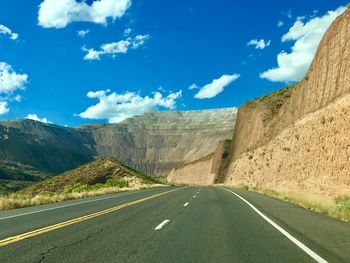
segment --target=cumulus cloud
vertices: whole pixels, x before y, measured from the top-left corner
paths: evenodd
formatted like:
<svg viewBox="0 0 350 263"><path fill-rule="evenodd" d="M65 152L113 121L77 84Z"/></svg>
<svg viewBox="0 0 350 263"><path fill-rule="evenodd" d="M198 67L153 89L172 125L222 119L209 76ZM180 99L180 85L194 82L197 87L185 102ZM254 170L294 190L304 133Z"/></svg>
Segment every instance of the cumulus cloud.
<svg viewBox="0 0 350 263"><path fill-rule="evenodd" d="M28 75L26 74L19 74L14 71L11 65L8 64L4 62L0 62L0 94L7 94L5 95L13 94L16 90L25 88L24 87L28 81Z"/></svg>
<svg viewBox="0 0 350 263"><path fill-rule="evenodd" d="M249 46L255 46L255 49L264 49L269 46L270 46L271 42L271 40L270 40L266 42L265 41L264 39L259 40L255 39L250 40L247 44Z"/></svg>
<svg viewBox="0 0 350 263"><path fill-rule="evenodd" d="M95 1L89 6L85 1L67 0L44 0L39 7L39 16L38 14L39 25L46 28L63 28L73 22L90 22L98 24L107 24L107 19L110 18L114 20L123 16L128 8L131 6L131 0L105 0Z"/></svg>
<svg viewBox="0 0 350 263"><path fill-rule="evenodd" d="M313 59L321 39L325 32L336 17L343 13L347 9L344 7L340 7L336 10L327 12L324 16L311 18L310 20L304 23L301 19L297 19L297 20L287 33L282 36L282 42L295 41L290 53L283 51L278 54L277 61L278 67L270 69L260 74L260 77L276 82L285 82L287 83L300 81L305 75Z"/></svg>
<svg viewBox="0 0 350 263"><path fill-rule="evenodd" d="M78 32L77 30L77 34L80 38L84 38L90 31L91 30L79 30Z"/></svg>
<svg viewBox="0 0 350 263"><path fill-rule="evenodd" d="M145 41L151 36L148 35L137 35L137 36L133 38L129 37L125 40L123 40L116 42L106 43L101 45L99 50L96 50L92 48L86 48L85 46L81 49L86 53L84 57L84 60L100 60L102 56L106 55L115 58L117 54L125 54L129 51L130 47L132 49L136 49L143 45L144 45Z"/></svg>
<svg viewBox="0 0 350 263"><path fill-rule="evenodd" d="M240 75L238 74L233 74L231 75L224 75L217 79L215 79L210 83L200 88L198 92L194 97L198 99L205 99L212 98L216 96L223 91L225 87L229 85L234 81L240 77Z"/></svg>
<svg viewBox="0 0 350 263"><path fill-rule="evenodd" d="M0 115L1 115L5 114L9 112L8 103L5 101L0 101Z"/></svg>
<svg viewBox="0 0 350 263"><path fill-rule="evenodd" d="M0 115L4 114L9 112L8 101L13 101L20 102L22 98L20 95L15 95L14 93L19 90L24 89L26 84L28 83L28 74L19 74L14 71L11 65L4 62L0 62Z"/></svg>
<svg viewBox="0 0 350 263"><path fill-rule="evenodd" d="M107 24L107 19L110 18L114 20L123 16L128 8L132 5L132 0L103 0L95 1L90 5L85 2L87 1L65 0L45 0L39 5L38 24L45 28L63 28L73 22L90 22L98 24Z"/></svg>
<svg viewBox="0 0 350 263"><path fill-rule="evenodd" d="M10 36L8 37L13 40L17 40L19 36L19 34L17 33L12 32L12 30L4 25L0 24L0 35Z"/></svg>
<svg viewBox="0 0 350 263"><path fill-rule="evenodd" d="M175 109L176 107L176 100L182 96L182 91L171 93L165 96L159 92L154 92L152 96L147 96L143 97L136 93L132 92L127 92L123 94L119 94L115 92L111 92L110 90L102 90L94 92L91 91L87 93L87 98L98 99L99 101L96 105L91 106L81 113L76 115L82 118L93 119L107 119L111 123L118 123L130 117L148 112L158 108Z"/></svg>
<svg viewBox="0 0 350 263"><path fill-rule="evenodd" d="M284 22L282 21L278 21L277 23L277 27L281 27L284 26Z"/></svg>
<svg viewBox="0 0 350 263"><path fill-rule="evenodd" d="M44 117L45 118L40 118L36 115L38 114L29 114L24 118L36 121L42 122L43 123L52 124L54 123L48 120L48 119Z"/></svg>

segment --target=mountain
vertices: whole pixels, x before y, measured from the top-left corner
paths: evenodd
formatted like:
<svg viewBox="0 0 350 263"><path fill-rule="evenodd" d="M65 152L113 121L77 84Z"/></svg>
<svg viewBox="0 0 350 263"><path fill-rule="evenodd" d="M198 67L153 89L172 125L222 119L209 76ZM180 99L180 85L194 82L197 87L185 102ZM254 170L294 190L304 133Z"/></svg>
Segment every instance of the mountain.
<svg viewBox="0 0 350 263"><path fill-rule="evenodd" d="M1 161L0 164L0 194L5 194L13 192L25 187L29 186L35 183L45 179L51 176L52 174L44 172L29 166L23 165L17 163L13 163Z"/></svg>
<svg viewBox="0 0 350 263"><path fill-rule="evenodd" d="M0 160L18 163L36 168L43 171L51 173L57 173L71 169L92 160L95 153L93 145L95 144L88 132L78 131L74 129L61 127L56 125L47 124L31 120L25 119L23 120L9 120L0 122Z"/></svg>
<svg viewBox="0 0 350 263"><path fill-rule="evenodd" d="M43 193L60 193L65 192L65 193L96 190L106 187L129 187L137 185L141 185L157 183L156 180L137 171L112 158L102 158L99 159L62 174L38 183L22 190L18 193L33 196Z"/></svg>
<svg viewBox="0 0 350 263"><path fill-rule="evenodd" d="M206 110L192 111L160 111L147 113L126 120L118 124L103 124L77 127L79 130L91 133L95 144L95 148L97 156L113 156L136 169L151 175L167 175L174 168L181 164L193 161L199 158L206 156L214 151L218 142L231 137L234 128L237 109L233 108L227 109Z"/></svg>
<svg viewBox="0 0 350 263"><path fill-rule="evenodd" d="M0 161L8 163L12 163L38 170L49 176L67 171L100 157L113 157L132 167L149 175L165 175L172 169L181 164L192 161L207 155L214 151L217 143L230 137L234 128L237 109L233 108L223 109L195 111L156 111L133 117L117 124L105 124L87 125L74 128L68 128L26 119L22 120L14 120L0 121ZM18 169L11 177L0 177L0 181L5 180L16 181L16 177L23 176Z"/></svg>

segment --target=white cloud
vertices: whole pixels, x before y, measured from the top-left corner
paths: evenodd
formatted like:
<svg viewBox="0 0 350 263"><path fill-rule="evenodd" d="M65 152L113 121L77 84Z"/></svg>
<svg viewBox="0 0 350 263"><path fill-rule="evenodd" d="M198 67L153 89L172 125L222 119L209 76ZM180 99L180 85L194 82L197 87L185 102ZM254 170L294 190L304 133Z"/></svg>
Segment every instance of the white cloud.
<svg viewBox="0 0 350 263"><path fill-rule="evenodd" d="M131 28L126 28L124 31L124 36L126 37L130 36L131 32L132 34L133 29Z"/></svg>
<svg viewBox="0 0 350 263"><path fill-rule="evenodd" d="M133 92L127 92L123 94L118 94L109 90L102 90L94 92L91 91L87 93L87 97L90 98L99 99L98 103L88 108L83 112L76 115L82 118L93 119L107 119L111 123L117 123L126 119L127 118L145 113L160 107L168 109L176 109L176 100L182 96L182 92L181 90L177 92L168 94L167 96L163 96L160 92L154 92L153 97L148 96L142 97L138 94Z"/></svg>
<svg viewBox="0 0 350 263"><path fill-rule="evenodd" d="M271 42L271 40L270 40L266 42L265 41L264 39L259 40L255 39L250 40L247 44L248 46L252 45L255 46L255 49L264 49L269 46L270 46Z"/></svg>
<svg viewBox="0 0 350 263"><path fill-rule="evenodd" d="M5 114L9 112L8 103L5 101L0 101L0 115L1 115Z"/></svg>
<svg viewBox="0 0 350 263"><path fill-rule="evenodd" d="M38 114L29 114L24 118L28 119L41 122L44 123L52 124L54 123L48 120L48 119L44 117L45 118L40 118L36 115Z"/></svg>
<svg viewBox="0 0 350 263"><path fill-rule="evenodd" d="M290 19L292 18L292 10L288 10L288 12L282 13L284 15Z"/></svg>
<svg viewBox="0 0 350 263"><path fill-rule="evenodd" d="M79 30L78 32L77 30L77 35L82 38L83 38L91 31L89 30Z"/></svg>
<svg viewBox="0 0 350 263"><path fill-rule="evenodd" d="M190 85L188 89L190 90L199 89L200 87L195 83L194 83Z"/></svg>
<svg viewBox="0 0 350 263"><path fill-rule="evenodd" d="M4 62L0 62L0 94L4 94L8 95L13 94L16 90L25 88L24 87L28 81L28 75L26 74L18 74L13 70L12 66Z"/></svg>
<svg viewBox="0 0 350 263"><path fill-rule="evenodd" d="M24 89L26 84L28 83L28 74L19 74L14 71L11 65L4 62L0 62L0 115L4 114L9 112L8 101L13 101L20 102L23 98L19 95L15 95L14 93L19 90Z"/></svg>
<svg viewBox="0 0 350 263"><path fill-rule="evenodd" d="M38 24L45 28L65 28L69 23L76 22L90 22L98 24L107 24L107 19L111 18L115 20L122 17L126 11L131 6L132 0L106 0L94 1L90 6L84 1L77 2L76 0L45 0L39 5Z"/></svg>
<svg viewBox="0 0 350 263"><path fill-rule="evenodd" d="M283 51L277 55L277 59L278 67L270 69L260 74L260 77L272 81L285 82L287 83L300 81L305 75L313 59L321 39L325 32L336 17L343 13L347 9L344 7L340 7L334 11L330 11L321 17L315 17L304 23L302 20L298 19L285 35L282 36L282 42L291 41L295 41L290 53Z"/></svg>
<svg viewBox="0 0 350 263"><path fill-rule="evenodd" d="M126 54L129 50L129 48L134 49L136 49L143 45L144 45L145 41L150 38L150 35L146 34L148 35L137 35L137 36L133 38L129 37L125 40L117 41L119 42L106 43L101 45L99 50L96 50L92 48L86 48L85 46L81 49L86 52L86 55L84 56L84 60L100 60L102 55L108 55L113 57L114 59L117 54Z"/></svg>
<svg viewBox="0 0 350 263"><path fill-rule="evenodd" d="M284 26L284 22L282 21L278 21L277 23L277 27L281 27Z"/></svg>
<svg viewBox="0 0 350 263"><path fill-rule="evenodd" d="M10 39L15 40L17 40L19 36L17 33L12 32L12 30L4 25L0 24L0 35L8 35Z"/></svg>
<svg viewBox="0 0 350 263"><path fill-rule="evenodd" d="M210 83L202 87L194 97L198 99L203 99L212 98L214 97L223 91L225 87L229 85L234 81L240 77L240 75L238 74L234 74L230 75L224 75L217 79L215 79Z"/></svg>

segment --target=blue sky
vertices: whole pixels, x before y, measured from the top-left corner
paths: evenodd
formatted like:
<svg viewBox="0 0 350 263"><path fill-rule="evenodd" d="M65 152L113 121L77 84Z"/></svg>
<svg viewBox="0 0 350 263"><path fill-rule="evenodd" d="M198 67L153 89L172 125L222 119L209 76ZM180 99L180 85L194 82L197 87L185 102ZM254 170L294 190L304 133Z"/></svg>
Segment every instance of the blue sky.
<svg viewBox="0 0 350 263"><path fill-rule="evenodd" d="M346 1L313 0L259 1L221 0L213 1L191 0L166 1L156 0L139 1L135 0L102 0L98 1L52 0L5 0L1 2L0 17L0 119L28 117L61 125L75 126L88 123L117 122L127 117L154 109L167 110L171 109L186 110L238 107L246 101L283 87L302 78L313 56L322 35L334 18L345 10Z"/></svg>

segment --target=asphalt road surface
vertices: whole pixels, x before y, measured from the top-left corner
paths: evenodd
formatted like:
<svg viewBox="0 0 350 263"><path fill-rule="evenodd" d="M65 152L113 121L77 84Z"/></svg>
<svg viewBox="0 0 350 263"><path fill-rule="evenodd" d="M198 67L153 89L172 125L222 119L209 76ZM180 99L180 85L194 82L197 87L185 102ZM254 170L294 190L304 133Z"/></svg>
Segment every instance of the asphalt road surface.
<svg viewBox="0 0 350 263"><path fill-rule="evenodd" d="M0 262L167 262L318 262L350 262L350 225L278 200L255 193L242 190L216 187L166 187L134 192L115 194L9 211L0 213Z"/></svg>

